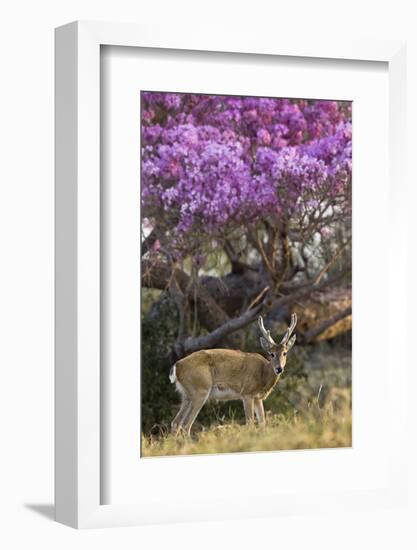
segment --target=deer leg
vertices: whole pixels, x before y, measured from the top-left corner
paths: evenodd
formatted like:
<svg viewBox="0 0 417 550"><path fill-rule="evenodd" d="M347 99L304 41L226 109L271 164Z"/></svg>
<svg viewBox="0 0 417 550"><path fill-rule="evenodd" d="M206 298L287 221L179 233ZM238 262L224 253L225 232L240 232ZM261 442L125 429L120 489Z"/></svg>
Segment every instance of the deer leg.
<svg viewBox="0 0 417 550"><path fill-rule="evenodd" d="M261 399L255 399L254 403L254 407L256 418L258 423L261 427L265 427L266 422L265 421L265 415L264 411L263 402Z"/></svg>
<svg viewBox="0 0 417 550"><path fill-rule="evenodd" d="M187 435L190 435L191 429L192 426L201 409L205 403L210 393L210 389L209 391L195 393L192 398L192 403L190 407L187 411L186 415L183 419L181 427L182 427Z"/></svg>
<svg viewBox="0 0 417 550"><path fill-rule="evenodd" d="M254 399L252 398L244 398L243 401L244 410L247 424L250 424L254 422Z"/></svg>
<svg viewBox="0 0 417 550"><path fill-rule="evenodd" d="M177 414L174 418L171 423L171 432L176 435L181 427L182 423L186 416L188 411L190 410L191 402L188 396L184 396L179 410Z"/></svg>

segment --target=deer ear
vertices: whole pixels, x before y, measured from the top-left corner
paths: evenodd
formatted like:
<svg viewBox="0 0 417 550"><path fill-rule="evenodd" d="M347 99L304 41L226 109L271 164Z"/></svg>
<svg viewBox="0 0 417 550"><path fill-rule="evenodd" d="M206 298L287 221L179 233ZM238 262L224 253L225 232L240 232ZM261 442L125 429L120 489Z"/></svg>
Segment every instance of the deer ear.
<svg viewBox="0 0 417 550"><path fill-rule="evenodd" d="M261 346L265 352L269 352L271 348L271 346L267 341L267 340L262 337L260 337L260 340Z"/></svg>
<svg viewBox="0 0 417 550"><path fill-rule="evenodd" d="M287 351L288 351L292 348L295 343L296 339L296 335L295 335L291 337L287 344Z"/></svg>

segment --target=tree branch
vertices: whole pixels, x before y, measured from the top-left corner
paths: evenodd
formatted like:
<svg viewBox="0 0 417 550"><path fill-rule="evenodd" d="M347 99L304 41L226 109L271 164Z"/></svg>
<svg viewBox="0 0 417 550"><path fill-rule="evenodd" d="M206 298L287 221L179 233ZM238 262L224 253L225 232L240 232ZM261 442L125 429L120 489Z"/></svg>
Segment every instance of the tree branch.
<svg viewBox="0 0 417 550"><path fill-rule="evenodd" d="M344 310L337 313L328 319L319 324L307 331L302 335L300 335L300 343L306 344L310 343L329 328L333 325L352 314L352 307L349 307Z"/></svg>
<svg viewBox="0 0 417 550"><path fill-rule="evenodd" d="M247 270L254 270L255 268L242 261L242 252L236 252L232 244L229 240L225 238L222 247L230 262L231 266L231 273L236 275L242 274Z"/></svg>
<svg viewBox="0 0 417 550"><path fill-rule="evenodd" d="M160 261L142 260L142 286L146 288L153 288L161 290L164 290L168 288L171 275L171 269L167 263ZM181 287L188 282L188 275L180 271L177 278L178 279Z"/></svg>
<svg viewBox="0 0 417 550"><path fill-rule="evenodd" d="M314 292L319 291L327 287L343 278L346 274L341 272L330 278L322 281L318 284L313 283L304 283L292 288L292 292L290 293L275 299L271 305L271 309L275 309L275 308L289 305L304 297L308 296Z"/></svg>
<svg viewBox="0 0 417 550"><path fill-rule="evenodd" d="M250 228L247 235L248 239L261 256L262 262L270 276L273 278L274 272L267 256L262 242L258 234L258 230L255 228Z"/></svg>
<svg viewBox="0 0 417 550"><path fill-rule="evenodd" d="M154 288L165 290L169 287L171 279L174 277L179 289L186 296L190 283L190 276L186 273L177 267L171 268L166 263L158 261L152 262L146 260L142 262L142 287ZM229 320L229 316L217 302L201 284L198 284L197 292L195 293L195 297L197 304L198 319L205 328L209 330L214 330L215 328Z"/></svg>
<svg viewBox="0 0 417 550"><path fill-rule="evenodd" d="M154 228L142 242L141 245L141 254L142 256L148 252L150 250L157 240L157 234Z"/></svg>
<svg viewBox="0 0 417 550"><path fill-rule="evenodd" d="M193 338L189 337L183 342L184 354L188 354L198 350L211 348L218 344L222 340L233 332L245 327L253 321L261 310L263 306L266 295L269 289L270 288L266 287L243 314L238 317L231 319L210 333L208 334Z"/></svg>
<svg viewBox="0 0 417 550"><path fill-rule="evenodd" d="M322 269L316 277L315 280L315 284L321 283L320 282L322 278L332 265L342 253L346 247L350 244L351 240L352 239L348 239L345 243L342 244L336 252Z"/></svg>

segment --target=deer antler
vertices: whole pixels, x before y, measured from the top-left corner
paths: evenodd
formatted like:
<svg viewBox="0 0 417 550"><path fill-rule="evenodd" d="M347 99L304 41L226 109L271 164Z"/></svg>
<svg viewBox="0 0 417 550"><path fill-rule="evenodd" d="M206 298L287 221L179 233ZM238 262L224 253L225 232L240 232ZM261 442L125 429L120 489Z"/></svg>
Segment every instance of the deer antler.
<svg viewBox="0 0 417 550"><path fill-rule="evenodd" d="M268 331L265 329L263 321L262 316L259 316L258 321L259 327L263 336L267 341L268 343L272 345L276 345L275 341L272 339L269 329Z"/></svg>
<svg viewBox="0 0 417 550"><path fill-rule="evenodd" d="M288 328L283 337L280 343L282 345L287 344L287 343L291 336L296 326L297 322L297 316L294 312L291 316L291 320L289 328Z"/></svg>

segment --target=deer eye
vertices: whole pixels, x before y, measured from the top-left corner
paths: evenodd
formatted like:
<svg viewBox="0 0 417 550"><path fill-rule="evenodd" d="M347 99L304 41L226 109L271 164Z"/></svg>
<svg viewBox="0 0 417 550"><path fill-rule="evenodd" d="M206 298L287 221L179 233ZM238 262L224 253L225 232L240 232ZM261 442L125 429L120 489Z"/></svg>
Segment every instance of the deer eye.
<svg viewBox="0 0 417 550"><path fill-rule="evenodd" d="M273 359L275 357L275 353L273 352L271 352L270 355Z"/></svg>
<svg viewBox="0 0 417 550"><path fill-rule="evenodd" d="M285 352L284 350L283 355L286 356L287 354L286 350Z"/></svg>

